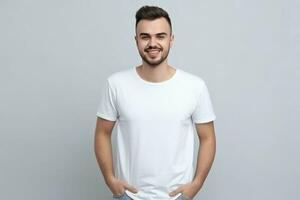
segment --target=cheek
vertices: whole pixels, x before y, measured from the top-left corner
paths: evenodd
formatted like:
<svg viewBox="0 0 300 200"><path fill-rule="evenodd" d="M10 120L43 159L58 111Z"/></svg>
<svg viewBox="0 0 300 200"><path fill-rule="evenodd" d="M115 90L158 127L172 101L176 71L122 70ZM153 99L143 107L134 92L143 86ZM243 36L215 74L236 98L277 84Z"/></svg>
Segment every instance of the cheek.
<svg viewBox="0 0 300 200"><path fill-rule="evenodd" d="M170 47L170 45L169 41L165 41L167 42L162 42L161 45L164 49L166 49Z"/></svg>
<svg viewBox="0 0 300 200"><path fill-rule="evenodd" d="M141 49L145 48L147 45L147 43L142 41L143 42L139 41L141 42L138 42L138 48Z"/></svg>

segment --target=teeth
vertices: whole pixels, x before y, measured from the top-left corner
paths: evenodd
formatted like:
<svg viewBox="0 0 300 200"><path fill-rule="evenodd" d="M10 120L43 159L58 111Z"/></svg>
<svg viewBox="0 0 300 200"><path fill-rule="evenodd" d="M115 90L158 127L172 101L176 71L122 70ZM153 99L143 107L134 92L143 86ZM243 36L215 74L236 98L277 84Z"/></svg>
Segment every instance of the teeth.
<svg viewBox="0 0 300 200"><path fill-rule="evenodd" d="M157 49L153 50L148 50L148 52L151 52L160 51Z"/></svg>

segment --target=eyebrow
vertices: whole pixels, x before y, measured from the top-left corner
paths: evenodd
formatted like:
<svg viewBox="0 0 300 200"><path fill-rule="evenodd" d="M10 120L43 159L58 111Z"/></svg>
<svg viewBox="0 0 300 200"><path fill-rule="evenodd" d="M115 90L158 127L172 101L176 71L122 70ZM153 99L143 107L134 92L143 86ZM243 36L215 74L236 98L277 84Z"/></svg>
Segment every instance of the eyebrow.
<svg viewBox="0 0 300 200"><path fill-rule="evenodd" d="M143 36L149 36L151 34L147 33L141 33L138 35ZM160 33L154 34L158 36L159 35L167 35L167 33L163 32Z"/></svg>

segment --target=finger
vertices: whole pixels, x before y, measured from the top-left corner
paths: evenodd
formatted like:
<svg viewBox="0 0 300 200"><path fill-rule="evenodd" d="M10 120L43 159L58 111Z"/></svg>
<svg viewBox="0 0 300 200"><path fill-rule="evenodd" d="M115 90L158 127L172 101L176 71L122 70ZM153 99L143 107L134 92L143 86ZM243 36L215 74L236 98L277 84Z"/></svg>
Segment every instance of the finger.
<svg viewBox="0 0 300 200"><path fill-rule="evenodd" d="M125 183L124 187L131 192L136 193L138 192L137 188L135 188L135 187L130 185L127 183Z"/></svg>
<svg viewBox="0 0 300 200"><path fill-rule="evenodd" d="M182 188L180 187L178 188L168 194L171 196L175 196L179 193L181 192Z"/></svg>

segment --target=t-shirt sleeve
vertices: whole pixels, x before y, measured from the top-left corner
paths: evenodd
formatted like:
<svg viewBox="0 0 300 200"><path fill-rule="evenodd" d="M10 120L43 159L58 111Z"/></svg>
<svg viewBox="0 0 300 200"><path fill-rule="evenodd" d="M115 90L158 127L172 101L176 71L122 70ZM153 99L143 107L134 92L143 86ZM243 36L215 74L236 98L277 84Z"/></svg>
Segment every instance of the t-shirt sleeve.
<svg viewBox="0 0 300 200"><path fill-rule="evenodd" d="M100 102L98 106L97 113L96 115L99 117L103 118L110 121L116 121L118 117L118 112L117 107L116 96L115 92L110 83L108 79L107 79L105 83L104 89L101 97Z"/></svg>
<svg viewBox="0 0 300 200"><path fill-rule="evenodd" d="M216 116L214 112L211 100L208 89L205 83L204 81L204 83L201 90L199 96L198 94L197 104L192 114L192 121L195 123L206 123L212 121L216 119Z"/></svg>

